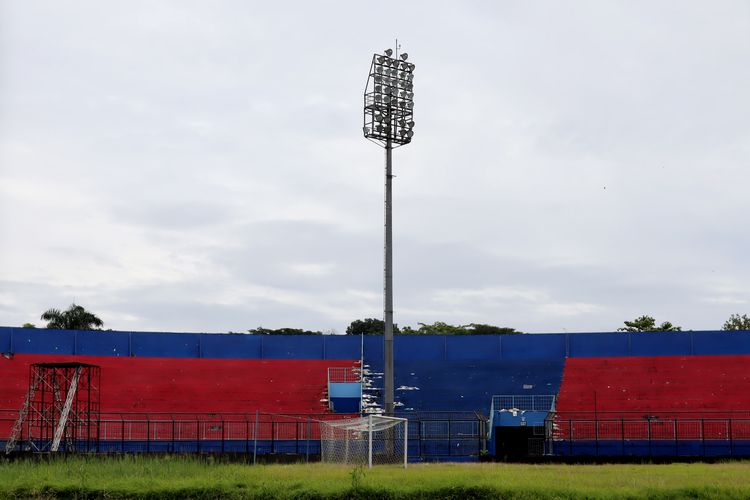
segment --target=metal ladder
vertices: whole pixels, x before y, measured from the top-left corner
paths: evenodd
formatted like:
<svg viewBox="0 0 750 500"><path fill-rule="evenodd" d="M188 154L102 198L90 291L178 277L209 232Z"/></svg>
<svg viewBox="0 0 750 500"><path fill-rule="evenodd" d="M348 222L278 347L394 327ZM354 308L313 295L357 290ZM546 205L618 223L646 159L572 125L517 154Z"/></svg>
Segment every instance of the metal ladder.
<svg viewBox="0 0 750 500"><path fill-rule="evenodd" d="M5 446L5 455L10 454L15 448L18 439L22 430L24 421L25 421L29 411L29 407L34 398L36 390L40 381L38 376L35 376L32 383L27 392L25 400L18 417L12 429L11 435Z"/></svg>

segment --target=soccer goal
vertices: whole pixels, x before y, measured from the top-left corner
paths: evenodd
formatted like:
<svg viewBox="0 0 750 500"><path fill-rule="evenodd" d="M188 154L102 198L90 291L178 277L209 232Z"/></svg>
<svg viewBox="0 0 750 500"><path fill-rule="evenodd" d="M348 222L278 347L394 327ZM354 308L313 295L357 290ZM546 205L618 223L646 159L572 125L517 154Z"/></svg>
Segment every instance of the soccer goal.
<svg viewBox="0 0 750 500"><path fill-rule="evenodd" d="M324 421L320 422L321 448L321 461L326 463L365 465L369 467L380 464L403 464L404 469L407 465L408 420L404 418L389 417L377 415L370 415L362 418L332 421Z"/></svg>

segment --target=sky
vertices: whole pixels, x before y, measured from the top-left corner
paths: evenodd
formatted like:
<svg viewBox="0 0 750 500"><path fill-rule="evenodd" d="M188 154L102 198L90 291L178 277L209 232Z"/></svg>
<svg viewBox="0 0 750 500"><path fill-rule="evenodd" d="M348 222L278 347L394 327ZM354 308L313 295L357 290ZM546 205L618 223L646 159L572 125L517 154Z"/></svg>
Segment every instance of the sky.
<svg viewBox="0 0 750 500"><path fill-rule="evenodd" d="M453 324L486 323L532 332L611 331L643 313L694 330L719 329L731 313L750 314L750 194L750 1L500 1L446 2L40 1L0 0L0 326L45 325L38 317L47 309L82 304L115 330L219 332L288 327L343 333L351 320L382 316L384 151L362 137L362 96L372 55L398 43L415 65L415 134L412 143L394 151L394 320L401 326L442 321Z"/></svg>

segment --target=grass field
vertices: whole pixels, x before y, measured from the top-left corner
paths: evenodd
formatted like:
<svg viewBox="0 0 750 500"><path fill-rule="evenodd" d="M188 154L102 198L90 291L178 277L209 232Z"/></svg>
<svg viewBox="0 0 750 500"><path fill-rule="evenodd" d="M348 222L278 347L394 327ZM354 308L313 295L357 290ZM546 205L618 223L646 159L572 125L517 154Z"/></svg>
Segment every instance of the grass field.
<svg viewBox="0 0 750 500"><path fill-rule="evenodd" d="M250 465L217 463L197 458L128 456L123 458L77 457L47 461L26 461L0 462L0 498L95 498L439 498L471 499L478 498L750 498L750 462L732 462L712 464L627 465L424 464L410 466L408 470L387 466L368 469L311 464L289 465Z"/></svg>

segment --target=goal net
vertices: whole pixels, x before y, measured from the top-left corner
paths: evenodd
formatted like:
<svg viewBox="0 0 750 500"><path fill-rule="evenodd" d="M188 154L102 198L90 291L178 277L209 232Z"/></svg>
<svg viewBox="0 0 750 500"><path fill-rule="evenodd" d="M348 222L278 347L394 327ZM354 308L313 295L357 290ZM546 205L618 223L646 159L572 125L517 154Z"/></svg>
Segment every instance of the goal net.
<svg viewBox="0 0 750 500"><path fill-rule="evenodd" d="M374 415L353 419L321 422L321 460L325 463L364 465L371 466L381 464L401 464L406 468L407 458L407 419Z"/></svg>

